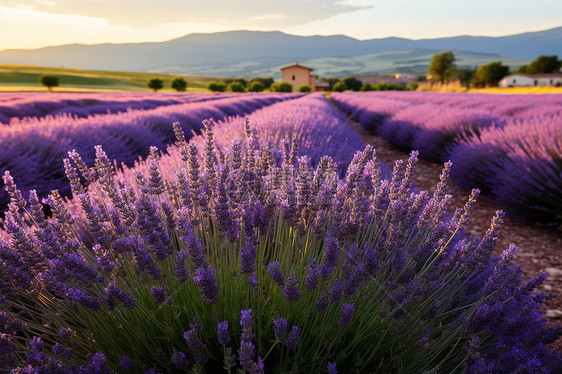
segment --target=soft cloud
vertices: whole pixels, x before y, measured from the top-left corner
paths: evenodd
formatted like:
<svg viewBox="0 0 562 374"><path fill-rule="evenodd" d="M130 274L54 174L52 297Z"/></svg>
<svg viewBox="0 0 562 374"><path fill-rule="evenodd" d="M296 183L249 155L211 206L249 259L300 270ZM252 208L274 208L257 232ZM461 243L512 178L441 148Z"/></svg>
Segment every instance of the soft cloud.
<svg viewBox="0 0 562 374"><path fill-rule="evenodd" d="M181 22L202 23L212 23L219 19L236 27L263 27L276 28L298 25L317 20L325 19L343 13L364 9L366 6L358 6L336 0L263 0L259 1L251 0L240 0L236 1L226 0L204 1L182 0L163 0L159 1L147 0L2 0L3 5L8 7L27 6L39 11L63 14L70 14L102 18L114 25L142 26Z"/></svg>

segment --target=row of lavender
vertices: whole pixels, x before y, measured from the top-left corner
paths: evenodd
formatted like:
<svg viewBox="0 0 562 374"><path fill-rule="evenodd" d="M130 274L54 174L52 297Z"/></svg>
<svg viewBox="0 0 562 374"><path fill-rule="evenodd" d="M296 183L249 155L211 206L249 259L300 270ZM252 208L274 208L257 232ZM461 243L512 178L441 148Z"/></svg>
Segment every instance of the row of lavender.
<svg viewBox="0 0 562 374"><path fill-rule="evenodd" d="M562 223L562 125L562 95L500 95L476 94L389 93L359 94L345 93L330 96L338 106L362 124L366 130L378 134L392 144L405 149L417 149L423 157L436 161L453 160L452 178L464 189L478 187L511 212L527 219L547 223Z"/></svg>
<svg viewBox="0 0 562 374"><path fill-rule="evenodd" d="M546 325L537 307L551 296L531 293L545 280L545 273L526 283L521 283L521 268L511 263L517 247L511 245L499 259L491 259L503 217L500 211L482 240L463 238L461 225L467 221L478 192L474 190L468 204L451 217L444 216L450 197L443 192L448 174L448 164L433 195L411 190L417 158L414 152L406 164L397 161L391 177L385 179L371 147L358 151L362 141L320 94L255 111L248 124L236 118L207 124L204 133L187 143L180 127L175 125L176 142L162 158L153 147L148 158L134 169L116 172L102 147L96 147L96 160L89 168L75 151L65 163L75 201L69 206L55 192L47 199L54 216L46 221L35 193L31 193L28 207L8 175L4 178L12 199L4 224L11 242L0 243L0 286L5 299L0 314L0 345L3 354L0 364L17 372L104 373L244 372L251 373L323 372L416 373L428 372L503 373L558 373L562 363L560 355L547 346L562 334L562 327ZM329 156L319 157L327 149L347 170L346 179L338 179L336 162Z"/></svg>
<svg viewBox="0 0 562 374"><path fill-rule="evenodd" d="M138 156L145 157L150 146L164 147L174 139L169 130L169 123L180 122L183 129L189 136L200 131L204 119L220 120L225 117L235 115L243 115L273 103L298 97L290 94L255 94L200 102L163 106L150 110L133 110L116 114L96 115L81 119L68 115L62 115L23 119L8 126L0 127L0 173L11 169L22 187L26 190L33 188L41 195L45 195L53 189L60 189L63 196L71 192L65 182L64 169L61 163L67 152L72 149L79 151L87 162L94 160L93 146L102 145L110 157L120 163L131 165ZM9 198L4 190L0 191L0 207L4 210Z"/></svg>
<svg viewBox="0 0 562 374"><path fill-rule="evenodd" d="M96 114L119 113L128 109L139 110L155 109L160 106L180 104L231 97L233 94L161 94L157 95L145 93L30 93L21 94L0 93L0 124L8 124L12 121L28 117L42 117L49 115L69 114L74 116L83 117Z"/></svg>

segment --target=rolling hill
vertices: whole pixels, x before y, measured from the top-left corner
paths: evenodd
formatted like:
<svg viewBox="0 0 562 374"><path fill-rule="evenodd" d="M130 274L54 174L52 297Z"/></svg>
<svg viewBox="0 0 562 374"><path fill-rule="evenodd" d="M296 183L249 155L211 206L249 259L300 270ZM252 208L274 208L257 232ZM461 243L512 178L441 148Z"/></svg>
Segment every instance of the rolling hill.
<svg viewBox="0 0 562 374"><path fill-rule="evenodd" d="M401 38L391 38L360 40L341 35L325 36L299 36L286 34L281 32L235 31L204 34L192 34L163 42L84 45L78 44L47 47L29 50L0 50L0 62L4 63L70 67L74 68L114 70L164 73L164 69L169 73L212 76L250 76L279 74L278 68L297 60L314 68L317 74L347 74L348 70L357 74L389 72L393 66L413 67L411 72L422 70L428 65L427 56L441 51L452 50L467 57L468 67L499 60L514 66L525 63L541 54L556 54L562 56L562 27L549 30L499 37L460 36L447 38L413 40Z"/></svg>

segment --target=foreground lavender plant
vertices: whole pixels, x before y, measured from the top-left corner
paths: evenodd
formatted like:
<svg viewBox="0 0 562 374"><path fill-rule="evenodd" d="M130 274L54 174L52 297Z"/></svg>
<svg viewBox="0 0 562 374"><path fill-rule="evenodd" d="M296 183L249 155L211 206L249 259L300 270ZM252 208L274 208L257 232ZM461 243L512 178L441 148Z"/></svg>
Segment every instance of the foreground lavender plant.
<svg viewBox="0 0 562 374"><path fill-rule="evenodd" d="M77 202L65 203L55 191L45 200L53 208L53 218L42 218L34 193L27 209L14 181L8 180L13 201L5 223L8 238L0 242L2 309L0 328L3 367L17 371L104 373L119 370L146 372L234 372L240 370L250 373L337 372L421 373L425 371L462 372L556 372L562 363L560 355L548 346L562 334L562 327L545 324L537 308L551 296L532 293L546 279L544 274L525 284L521 282L521 268L513 263L516 247L512 246L498 259L492 258L503 214L499 211L482 241L462 236L461 222L466 222L477 194L475 190L461 215L445 216L450 197L443 189L448 173L448 163L434 196L410 189L416 153L406 165L398 162L390 179L383 179L371 146L354 154L346 178L339 180L336 164L323 157L314 170L306 157L298 158L291 148L278 150L256 138L248 126L249 138L226 149L215 147L209 124L204 160L199 160L197 146L186 144L179 129L174 173L153 148L151 157L134 171L116 172L100 147L93 167L82 166L76 153L72 158L88 185L80 185L72 171L73 188L82 191Z"/></svg>

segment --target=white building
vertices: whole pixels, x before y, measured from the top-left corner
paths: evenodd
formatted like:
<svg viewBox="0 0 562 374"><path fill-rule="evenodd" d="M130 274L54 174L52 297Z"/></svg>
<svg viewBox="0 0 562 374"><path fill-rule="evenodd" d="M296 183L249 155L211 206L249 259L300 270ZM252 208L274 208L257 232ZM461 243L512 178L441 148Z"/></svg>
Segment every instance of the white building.
<svg viewBox="0 0 562 374"><path fill-rule="evenodd" d="M517 73L506 76L499 81L498 86L501 87L507 87L522 86L526 87L541 86L549 86L558 87L562 86L562 73L540 74L523 74Z"/></svg>

